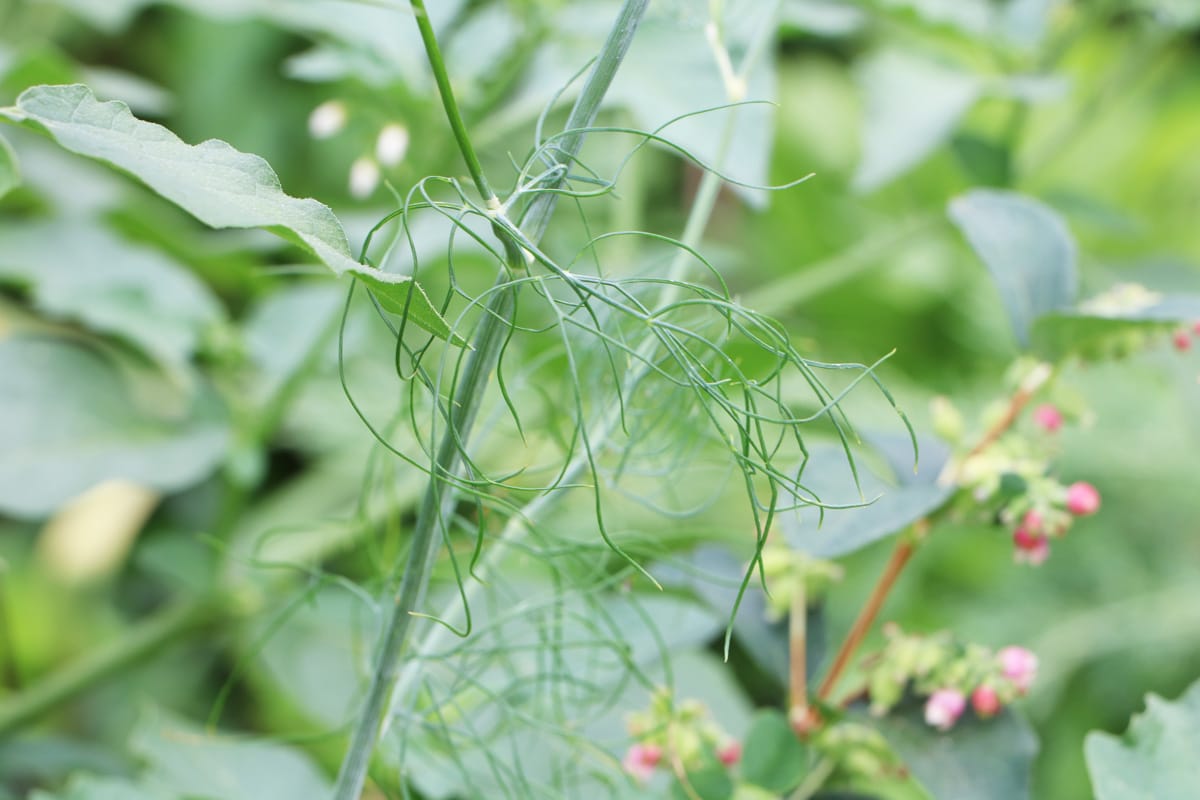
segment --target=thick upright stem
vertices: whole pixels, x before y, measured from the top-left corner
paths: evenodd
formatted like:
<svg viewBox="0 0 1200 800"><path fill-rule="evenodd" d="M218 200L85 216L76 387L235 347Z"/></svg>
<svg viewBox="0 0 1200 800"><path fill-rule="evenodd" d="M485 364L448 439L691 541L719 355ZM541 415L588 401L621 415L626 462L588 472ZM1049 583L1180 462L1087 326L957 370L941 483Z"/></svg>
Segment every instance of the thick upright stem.
<svg viewBox="0 0 1200 800"><path fill-rule="evenodd" d="M442 534L448 529L456 496L450 487L460 468L462 448L466 446L492 371L495 367L515 303L515 288L506 285L502 285L494 292L474 336L473 347L451 401L445 431L435 456L428 486L422 500L401 585L395 596L367 694L335 787L334 800L358 800L384 718L389 710L412 617L424 598ZM571 114L571 120L588 126L596 113L648 4L648 0L627 0ZM450 123L475 183L491 210L499 212L499 205L484 175L459 112L434 32L425 12L423 0L411 0L429 60ZM544 231L559 195L547 192L536 199L527 218L527 235L536 242ZM582 133L569 139L559 163L569 164L582 144ZM518 269L519 250L509 238L504 240L510 271Z"/></svg>

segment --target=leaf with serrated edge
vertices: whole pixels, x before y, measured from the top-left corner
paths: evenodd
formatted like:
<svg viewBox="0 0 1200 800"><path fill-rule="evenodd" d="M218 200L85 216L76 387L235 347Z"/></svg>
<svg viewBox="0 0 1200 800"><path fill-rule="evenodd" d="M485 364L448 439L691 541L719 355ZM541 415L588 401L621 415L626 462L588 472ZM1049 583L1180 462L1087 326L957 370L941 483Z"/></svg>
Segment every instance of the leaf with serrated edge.
<svg viewBox="0 0 1200 800"><path fill-rule="evenodd" d="M137 119L123 102L98 102L89 87L78 85L35 86L22 93L15 106L0 109L1 117L48 135L67 150L111 164L132 175L203 222L213 228L265 228L306 248L337 274L348 273L364 281L388 309L406 309L414 322L440 338L461 342L418 284L410 277L385 272L358 263L351 255L347 238L339 220L328 207L311 198L295 198L283 193L277 175L263 158L238 151L227 143L216 139L189 146L165 127Z"/></svg>
<svg viewBox="0 0 1200 800"><path fill-rule="evenodd" d="M1193 797L1200 782L1200 763L1195 756L1200 750L1200 682L1196 682L1179 700L1169 702L1153 695L1147 696L1147 709L1143 714L1134 716L1125 735L1121 737L1099 732L1090 733L1085 741L1085 754L1096 797L1100 800L1123 800L1137 798L1156 798Z"/></svg>

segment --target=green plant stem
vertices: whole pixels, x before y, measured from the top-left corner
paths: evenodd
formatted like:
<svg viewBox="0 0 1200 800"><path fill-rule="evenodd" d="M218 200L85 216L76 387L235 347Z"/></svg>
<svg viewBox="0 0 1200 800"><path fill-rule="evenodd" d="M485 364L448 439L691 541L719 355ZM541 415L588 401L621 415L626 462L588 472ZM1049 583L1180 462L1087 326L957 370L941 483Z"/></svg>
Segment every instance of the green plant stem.
<svg viewBox="0 0 1200 800"><path fill-rule="evenodd" d="M471 176L482 198L490 205L497 199L484 174L482 166L469 137L463 119L453 95L449 77L440 48L423 0L410 0L418 28L449 124Z"/></svg>
<svg viewBox="0 0 1200 800"><path fill-rule="evenodd" d="M467 444L484 393L496 364L515 303L515 289L504 285L503 276L473 337L473 347L451 400L447 423L418 514L406 567L393 603L368 690L335 786L334 800L358 800L380 731L397 693L401 659L413 615L423 601L440 542L452 519L455 493L447 488L459 472L462 450ZM569 124L590 125L644 13L649 0L627 0L570 116ZM438 44L421 0L411 0L449 121L477 185L492 210L499 210L471 144L454 99ZM535 242L542 237L559 195L548 191L534 199L526 218L526 234ZM583 133L567 138L558 162L568 166L582 144ZM511 273L518 271L520 252L508 236L503 238Z"/></svg>
<svg viewBox="0 0 1200 800"><path fill-rule="evenodd" d="M134 626L119 639L96 647L82 658L23 691L0 703L0 737L6 736L95 684L143 660L184 635L209 626L227 616L229 609L211 601L201 600L171 606Z"/></svg>
<svg viewBox="0 0 1200 800"><path fill-rule="evenodd" d="M465 608L471 605L514 545L518 544L534 529L534 521L542 517L565 493L559 491L544 494L529 502L507 522L496 541L473 571L476 580L466 585L462 599L456 597L437 615L437 619L457 622L432 627L414 649L413 656L398 680L395 697L403 703L416 687L424 663L444 648L453 634L451 627L462 623ZM681 238L684 248L668 268L667 281L680 281L690 260L687 251L697 248L714 210L722 180L715 172L707 172L703 177L690 210ZM622 392L629 396L652 371L648 363L652 343L639 348L638 357L633 360L636 365L624 382ZM615 405L588 433L590 441L603 443L621 427L621 409ZM580 454L564 470L557 481L562 485L574 484L591 466L586 454ZM723 132L714 166L719 170L731 143L736 121L736 109L731 112ZM660 293L660 303L671 303L680 291L671 284ZM742 74L747 73L753 64L749 57L741 67Z"/></svg>

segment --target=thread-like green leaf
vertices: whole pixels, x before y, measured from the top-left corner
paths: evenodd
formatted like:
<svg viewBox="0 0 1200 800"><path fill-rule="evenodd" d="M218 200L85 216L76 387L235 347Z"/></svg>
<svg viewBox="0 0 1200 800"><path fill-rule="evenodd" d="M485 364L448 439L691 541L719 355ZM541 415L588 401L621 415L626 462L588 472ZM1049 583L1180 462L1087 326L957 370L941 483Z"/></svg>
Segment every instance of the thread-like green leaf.
<svg viewBox="0 0 1200 800"><path fill-rule="evenodd" d="M1147 696L1147 712L1133 717L1128 730L1123 737L1097 732L1090 733L1085 742L1085 754L1096 797L1100 800L1131 800L1135 798L1180 798L1194 796L1200 781L1200 764L1195 757L1200 751L1200 682L1196 682L1178 701L1169 702L1153 695Z"/></svg>
<svg viewBox="0 0 1200 800"><path fill-rule="evenodd" d="M221 140L208 140L195 146L186 144L165 127L137 119L123 102L98 102L90 89L80 84L56 86L35 86L22 93L14 107L0 109L0 116L50 136L65 149L108 163L134 176L206 224L215 228L265 228L303 247L338 274L348 273L365 282L387 310L407 313L412 321L435 335L461 343L412 277L388 273L358 263L351 255L348 240L339 220L328 207L313 199L291 197L283 192L277 175L263 158L240 152Z"/></svg>

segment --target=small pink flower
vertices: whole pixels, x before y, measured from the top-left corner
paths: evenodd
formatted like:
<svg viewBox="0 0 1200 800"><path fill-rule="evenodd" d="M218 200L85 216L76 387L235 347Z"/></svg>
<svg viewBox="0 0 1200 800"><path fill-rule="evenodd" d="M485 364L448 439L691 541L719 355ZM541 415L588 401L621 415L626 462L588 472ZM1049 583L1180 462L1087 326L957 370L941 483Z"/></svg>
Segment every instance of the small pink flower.
<svg viewBox="0 0 1200 800"><path fill-rule="evenodd" d="M1064 418L1060 410L1052 404L1042 404L1034 410L1032 416L1034 423L1047 432L1052 433L1056 432L1063 426Z"/></svg>
<svg viewBox="0 0 1200 800"><path fill-rule="evenodd" d="M925 706L924 717L927 724L941 731L946 731L950 729L965 710L966 704L966 699L962 693L954 689L938 689L930 695Z"/></svg>
<svg viewBox="0 0 1200 800"><path fill-rule="evenodd" d="M995 690L990 686L984 684L976 688L971 696L971 703L978 716L985 718L995 715L1001 709L1001 702Z"/></svg>
<svg viewBox="0 0 1200 800"><path fill-rule="evenodd" d="M1197 320L1192 323L1192 331L1196 336L1200 336L1200 320Z"/></svg>
<svg viewBox="0 0 1200 800"><path fill-rule="evenodd" d="M1013 539L1015 547L1014 560L1018 563L1025 563L1035 566L1042 564L1048 557L1050 549L1048 539L1044 534L1030 532L1026 527L1022 526L1016 529L1013 534Z"/></svg>
<svg viewBox="0 0 1200 800"><path fill-rule="evenodd" d="M1073 514L1077 516L1086 516L1094 513L1100 508L1101 500L1098 490L1088 482L1077 482L1068 487L1066 497L1066 508Z"/></svg>
<svg viewBox="0 0 1200 800"><path fill-rule="evenodd" d="M1030 533L1036 535L1043 532L1044 519L1041 513L1035 510L1030 510L1025 515L1022 521L1022 527Z"/></svg>
<svg viewBox="0 0 1200 800"><path fill-rule="evenodd" d="M1017 646L1009 646L1004 648L998 653L998 657L1003 675L1023 694L1028 691L1036 675L1038 667L1038 660L1036 655L1027 649Z"/></svg>
<svg viewBox="0 0 1200 800"><path fill-rule="evenodd" d="M727 766L732 766L736 764L740 761L742 754L742 746L737 740L729 740L722 744L717 751L717 756L721 763Z"/></svg>
<svg viewBox="0 0 1200 800"><path fill-rule="evenodd" d="M1172 336L1172 341L1176 350L1182 353L1188 351L1191 346L1191 339L1187 329L1179 329L1174 332Z"/></svg>
<svg viewBox="0 0 1200 800"><path fill-rule="evenodd" d="M662 757L662 751L660 747L650 744L634 744L628 750L622 762L623 768L636 779L643 782L649 780Z"/></svg>

